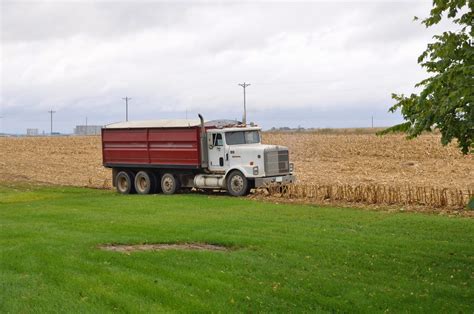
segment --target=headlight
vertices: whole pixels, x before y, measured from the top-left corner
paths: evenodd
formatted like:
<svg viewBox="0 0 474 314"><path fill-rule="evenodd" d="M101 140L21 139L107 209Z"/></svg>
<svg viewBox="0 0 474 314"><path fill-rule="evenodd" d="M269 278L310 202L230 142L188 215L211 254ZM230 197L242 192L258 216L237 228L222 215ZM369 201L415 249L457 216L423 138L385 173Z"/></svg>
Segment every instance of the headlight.
<svg viewBox="0 0 474 314"><path fill-rule="evenodd" d="M253 175L258 175L259 171L258 166L254 166L253 169Z"/></svg>
<svg viewBox="0 0 474 314"><path fill-rule="evenodd" d="M289 171L292 172L294 171L294 165L295 164L291 163L289 165Z"/></svg>

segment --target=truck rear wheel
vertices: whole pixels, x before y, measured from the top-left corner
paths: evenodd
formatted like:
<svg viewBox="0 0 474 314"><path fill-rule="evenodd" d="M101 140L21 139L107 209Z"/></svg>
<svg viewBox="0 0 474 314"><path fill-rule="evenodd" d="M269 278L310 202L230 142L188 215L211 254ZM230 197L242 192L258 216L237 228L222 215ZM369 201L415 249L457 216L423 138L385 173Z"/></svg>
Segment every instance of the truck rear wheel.
<svg viewBox="0 0 474 314"><path fill-rule="evenodd" d="M136 190L138 194L149 194L154 192L156 187L156 178L153 173L146 171L140 171L136 174L134 182L135 190Z"/></svg>
<svg viewBox="0 0 474 314"><path fill-rule="evenodd" d="M180 187L180 183L178 179L172 174L168 173L164 173L161 179L161 189L163 193L168 195L176 193L176 191L178 191Z"/></svg>
<svg viewBox="0 0 474 314"><path fill-rule="evenodd" d="M229 193L233 196L243 196L248 194L250 189L249 188L249 183L247 178L239 171L237 170L230 173L227 179L227 189Z"/></svg>
<svg viewBox="0 0 474 314"><path fill-rule="evenodd" d="M126 171L121 171L117 174L116 181L116 188L119 193L124 194L131 194L135 192L134 183L134 175L132 172Z"/></svg>

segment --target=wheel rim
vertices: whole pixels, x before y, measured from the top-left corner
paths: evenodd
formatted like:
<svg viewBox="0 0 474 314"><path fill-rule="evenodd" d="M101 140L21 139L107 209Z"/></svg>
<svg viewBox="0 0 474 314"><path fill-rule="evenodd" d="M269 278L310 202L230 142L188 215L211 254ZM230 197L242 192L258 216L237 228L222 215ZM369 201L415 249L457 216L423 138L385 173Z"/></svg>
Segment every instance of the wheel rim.
<svg viewBox="0 0 474 314"><path fill-rule="evenodd" d="M162 188L165 192L169 192L173 190L174 186L174 182L173 178L169 177L165 177L163 180L163 186Z"/></svg>
<svg viewBox="0 0 474 314"><path fill-rule="evenodd" d="M126 191L128 187L128 183L125 177L120 177L119 180L118 184L120 191Z"/></svg>
<svg viewBox="0 0 474 314"><path fill-rule="evenodd" d="M233 191L238 192L242 191L244 187L244 182L243 178L239 175L236 175L232 177L231 182L231 187Z"/></svg>
<svg viewBox="0 0 474 314"><path fill-rule="evenodd" d="M139 180L138 184L139 188L141 191L145 191L148 187L148 183L145 177L140 177Z"/></svg>

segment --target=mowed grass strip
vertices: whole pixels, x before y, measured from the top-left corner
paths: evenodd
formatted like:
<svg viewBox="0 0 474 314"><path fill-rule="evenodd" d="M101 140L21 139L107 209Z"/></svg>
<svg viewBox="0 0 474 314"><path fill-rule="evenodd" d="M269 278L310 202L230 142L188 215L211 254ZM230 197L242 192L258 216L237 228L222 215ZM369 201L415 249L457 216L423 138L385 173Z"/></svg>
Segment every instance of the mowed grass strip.
<svg viewBox="0 0 474 314"><path fill-rule="evenodd" d="M277 311L284 312L321 311L363 312L402 311L427 312L474 312L474 220L464 218L455 218L409 213L395 213L266 203L224 196L209 196L196 194L178 195L122 196L113 192L80 188L4 186L0 188L0 312L98 312L121 311L136 312L169 311ZM230 247L229 251L196 251L174 250L123 253L100 250L99 245L109 243L131 244L152 243L207 243Z"/></svg>

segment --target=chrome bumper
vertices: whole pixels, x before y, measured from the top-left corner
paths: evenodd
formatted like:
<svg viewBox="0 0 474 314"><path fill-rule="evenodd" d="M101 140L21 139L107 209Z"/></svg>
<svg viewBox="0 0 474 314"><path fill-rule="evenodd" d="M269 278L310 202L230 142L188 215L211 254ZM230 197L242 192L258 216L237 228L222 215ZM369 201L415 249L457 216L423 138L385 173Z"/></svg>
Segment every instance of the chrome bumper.
<svg viewBox="0 0 474 314"><path fill-rule="evenodd" d="M259 178L255 178L255 187L259 187L276 184L283 185L291 184L296 182L296 178L295 176L290 174L291 175L276 176Z"/></svg>

